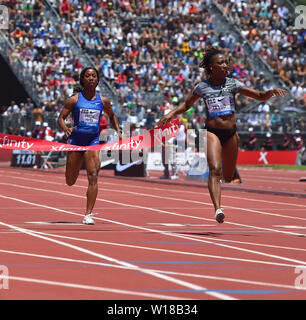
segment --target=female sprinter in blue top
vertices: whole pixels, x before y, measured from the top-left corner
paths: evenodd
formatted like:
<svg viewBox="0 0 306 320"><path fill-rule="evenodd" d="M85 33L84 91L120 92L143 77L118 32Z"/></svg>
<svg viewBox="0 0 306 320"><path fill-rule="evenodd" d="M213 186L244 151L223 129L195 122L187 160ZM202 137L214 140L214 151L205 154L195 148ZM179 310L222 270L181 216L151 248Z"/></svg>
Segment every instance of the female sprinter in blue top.
<svg viewBox="0 0 306 320"><path fill-rule="evenodd" d="M100 95L96 90L99 80L99 73L95 68L87 67L81 71L80 78L80 83L81 87L79 92L67 99L60 113L58 120L59 128L65 132L68 144L83 146L97 145L99 142L100 129L99 124L103 111L108 115L113 128L117 131L119 138L122 139L118 120L112 109L111 104L109 99ZM98 191L98 185L97 180L100 167L100 162L99 151L68 151L67 156L65 176L67 185L72 186L76 181L78 177L80 169L84 160L87 172L88 181L86 213L82 223L87 224L95 224L92 216L92 212L96 199ZM75 126L68 128L65 123L65 120L71 112Z"/></svg>
<svg viewBox="0 0 306 320"><path fill-rule="evenodd" d="M209 175L208 186L210 194L215 210L215 218L217 222L222 223L225 217L221 204L221 191L220 180L223 179L227 182L231 182L235 171L238 152L238 136L236 126L235 113L236 109L235 102L235 94L238 93L261 101L265 101L277 95L284 97L287 91L280 89L274 89L266 91L258 91L247 87L241 82L233 78L227 77L231 68L228 59L221 51L211 46L205 53L199 67L204 68L207 75L207 79L197 84L186 100L175 109L160 119L158 125L164 124L177 115L185 112L200 98L204 99L206 118L207 140L207 160L209 168Z"/></svg>

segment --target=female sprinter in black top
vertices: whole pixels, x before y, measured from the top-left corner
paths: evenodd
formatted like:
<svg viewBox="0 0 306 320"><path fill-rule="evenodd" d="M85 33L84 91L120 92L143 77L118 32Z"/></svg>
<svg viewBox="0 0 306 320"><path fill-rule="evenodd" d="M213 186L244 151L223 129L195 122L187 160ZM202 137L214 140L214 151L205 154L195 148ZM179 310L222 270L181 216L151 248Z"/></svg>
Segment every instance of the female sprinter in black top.
<svg viewBox="0 0 306 320"><path fill-rule="evenodd" d="M186 112L199 98L203 98L205 103L207 138L207 158L209 169L209 175L208 186L210 194L215 210L215 218L217 222L222 223L225 217L221 204L221 189L220 180L223 179L227 182L231 182L235 170L238 153L238 136L236 126L235 111L235 94L239 92L241 94L261 101L265 101L277 95L284 97L287 91L278 88L266 91L258 91L247 87L241 82L233 78L226 77L231 69L227 57L217 48L211 47L205 53L199 67L204 68L207 75L207 79L197 84L186 100L175 109L160 119L158 125L164 124L177 115Z"/></svg>
<svg viewBox="0 0 306 320"><path fill-rule="evenodd" d="M67 139L67 143L80 146L87 146L99 144L100 129L99 124L103 111L108 115L113 128L116 130L120 140L122 137L119 128L119 123L117 118L112 109L111 104L109 99L100 95L96 90L99 80L99 73L95 68L87 67L81 71L80 80L81 90L77 93L67 99L60 113L58 120L59 128L64 131ZM98 184L97 180L100 167L100 162L99 151L67 151L66 173L65 173L67 185L72 186L76 181L78 177L80 169L84 160L87 172L88 181L86 213L82 223L87 224L95 224L91 214L96 200L98 189ZM65 123L65 120L71 112L74 123L73 128L68 128Z"/></svg>

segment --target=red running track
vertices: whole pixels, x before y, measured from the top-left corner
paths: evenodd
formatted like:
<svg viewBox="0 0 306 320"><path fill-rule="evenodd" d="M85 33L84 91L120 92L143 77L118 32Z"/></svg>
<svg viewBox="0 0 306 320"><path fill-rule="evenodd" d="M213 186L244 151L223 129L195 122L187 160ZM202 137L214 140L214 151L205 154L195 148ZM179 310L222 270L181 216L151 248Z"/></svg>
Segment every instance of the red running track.
<svg viewBox="0 0 306 320"><path fill-rule="evenodd" d="M305 244L306 226L306 199L269 194L259 194L223 189L222 194L226 217L225 224L219 225L213 219L213 210L207 189L183 184L154 184L139 180L128 180L111 177L99 177L99 193L95 208L95 226L81 225L85 207L87 182L85 175L80 176L75 186L69 187L64 184L64 175L47 171L0 168L0 193L1 204L0 221L0 271L8 271L8 279L1 279L0 299L52 299L131 300L154 299L161 300L198 299L202 300L253 299L306 299L306 248ZM263 188L281 186L281 174L271 170L262 170L260 176L256 170L242 173L244 184L252 183L252 179L259 179ZM296 175L287 172L286 177L293 189ZM300 192L305 188L295 183Z"/></svg>

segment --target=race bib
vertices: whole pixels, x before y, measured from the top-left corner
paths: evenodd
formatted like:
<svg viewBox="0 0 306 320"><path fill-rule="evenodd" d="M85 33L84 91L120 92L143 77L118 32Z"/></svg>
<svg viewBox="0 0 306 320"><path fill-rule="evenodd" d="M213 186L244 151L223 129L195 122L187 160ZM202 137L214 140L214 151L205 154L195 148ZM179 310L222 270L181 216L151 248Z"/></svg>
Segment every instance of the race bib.
<svg viewBox="0 0 306 320"><path fill-rule="evenodd" d="M229 96L222 96L218 97L210 98L206 99L206 103L209 115L211 118L225 115L232 114L231 106L230 104L230 100Z"/></svg>
<svg viewBox="0 0 306 320"><path fill-rule="evenodd" d="M89 124L95 124L99 123L100 111L101 110L87 109L80 109L79 120L79 122L81 122Z"/></svg>

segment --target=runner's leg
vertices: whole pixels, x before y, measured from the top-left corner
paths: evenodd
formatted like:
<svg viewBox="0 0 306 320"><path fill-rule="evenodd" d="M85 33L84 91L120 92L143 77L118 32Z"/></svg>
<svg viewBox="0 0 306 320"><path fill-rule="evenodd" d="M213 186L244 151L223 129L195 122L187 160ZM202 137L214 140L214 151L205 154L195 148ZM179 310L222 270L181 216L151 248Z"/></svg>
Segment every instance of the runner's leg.
<svg viewBox="0 0 306 320"><path fill-rule="evenodd" d="M66 184L70 186L72 186L76 181L78 177L80 169L81 168L84 154L84 152L79 152L69 151L67 152L66 169L65 174L66 180Z"/></svg>
<svg viewBox="0 0 306 320"><path fill-rule="evenodd" d="M86 214L91 214L92 211L96 201L98 190L98 175L100 167L100 152L98 151L86 151L84 157L85 165L86 167L88 180L87 199Z"/></svg>
<svg viewBox="0 0 306 320"><path fill-rule="evenodd" d="M238 155L238 142L239 140L237 132L236 134L231 137L223 146L222 151L222 165L223 179L227 182L231 182L233 178L236 166L237 159Z"/></svg>
<svg viewBox="0 0 306 320"><path fill-rule="evenodd" d="M219 209L221 204L221 186L220 181L222 177L221 160L222 147L218 137L214 134L210 132L207 132L207 159L209 167L209 172L208 187L210 194L211 199L213 203L215 210Z"/></svg>

